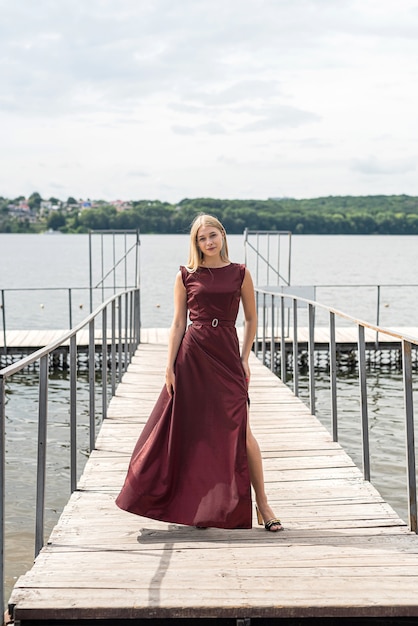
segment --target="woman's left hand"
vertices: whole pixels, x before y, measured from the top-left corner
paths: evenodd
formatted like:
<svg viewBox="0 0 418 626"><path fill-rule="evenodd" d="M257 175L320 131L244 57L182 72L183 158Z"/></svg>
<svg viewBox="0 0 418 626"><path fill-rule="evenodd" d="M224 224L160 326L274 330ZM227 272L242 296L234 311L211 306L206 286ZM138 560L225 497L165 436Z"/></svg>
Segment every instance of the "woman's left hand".
<svg viewBox="0 0 418 626"><path fill-rule="evenodd" d="M250 380L250 370L249 366L248 361L242 360L242 366L244 371L247 384L248 387Z"/></svg>

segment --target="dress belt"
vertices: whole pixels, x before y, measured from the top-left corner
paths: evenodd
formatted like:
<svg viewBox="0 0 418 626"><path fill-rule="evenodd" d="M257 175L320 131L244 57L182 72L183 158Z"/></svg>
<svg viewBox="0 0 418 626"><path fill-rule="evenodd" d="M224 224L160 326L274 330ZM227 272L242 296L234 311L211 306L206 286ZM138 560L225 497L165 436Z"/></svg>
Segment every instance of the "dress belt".
<svg viewBox="0 0 418 626"><path fill-rule="evenodd" d="M209 319L199 319L192 320L192 325L201 326L211 326L215 329L217 326L226 327L235 327L235 320L222 320L217 318Z"/></svg>

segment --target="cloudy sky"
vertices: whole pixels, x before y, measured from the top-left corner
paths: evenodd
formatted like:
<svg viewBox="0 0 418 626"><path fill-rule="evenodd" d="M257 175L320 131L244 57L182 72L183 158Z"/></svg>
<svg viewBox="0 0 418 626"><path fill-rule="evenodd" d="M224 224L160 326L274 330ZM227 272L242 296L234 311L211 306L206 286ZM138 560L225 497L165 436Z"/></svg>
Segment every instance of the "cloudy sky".
<svg viewBox="0 0 418 626"><path fill-rule="evenodd" d="M288 196L299 198L327 195L402 194L418 195L418 0L0 0L0 195L8 197L39 191L42 196L117 199L158 199L175 203L185 197L262 198Z"/></svg>

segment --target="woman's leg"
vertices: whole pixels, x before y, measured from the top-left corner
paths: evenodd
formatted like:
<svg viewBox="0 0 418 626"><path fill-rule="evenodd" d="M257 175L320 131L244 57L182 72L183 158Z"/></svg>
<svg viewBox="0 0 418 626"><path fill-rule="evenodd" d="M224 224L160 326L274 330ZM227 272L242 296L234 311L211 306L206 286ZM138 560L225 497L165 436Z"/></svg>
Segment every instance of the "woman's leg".
<svg viewBox="0 0 418 626"><path fill-rule="evenodd" d="M247 444L247 454L250 477L251 482L255 492L257 505L265 523L275 518L276 517L268 502L267 496L265 492L264 479L262 461L259 445L252 432L248 422L247 429L247 436L246 440ZM282 529L281 524L273 524L270 529L272 531L277 531Z"/></svg>

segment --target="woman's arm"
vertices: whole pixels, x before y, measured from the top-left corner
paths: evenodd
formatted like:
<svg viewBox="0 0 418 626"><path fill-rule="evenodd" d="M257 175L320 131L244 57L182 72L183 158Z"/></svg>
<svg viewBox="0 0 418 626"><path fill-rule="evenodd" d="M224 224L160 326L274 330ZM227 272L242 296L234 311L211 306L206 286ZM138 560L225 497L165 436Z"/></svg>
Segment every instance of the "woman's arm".
<svg viewBox="0 0 418 626"><path fill-rule="evenodd" d="M171 397L175 389L175 382L174 365L181 342L185 331L187 319L187 298L186 291L182 279L181 272L178 272L175 280L174 291L174 312L173 321L170 330L168 344L168 349L166 375L166 386L169 394Z"/></svg>
<svg viewBox="0 0 418 626"><path fill-rule="evenodd" d="M250 371L248 363L249 356L253 343L256 331L257 323L257 317L254 288L252 278L248 269L246 269L244 278L241 289L241 298L243 305L245 322L244 331L244 335L241 352L241 360L247 381L249 383Z"/></svg>

